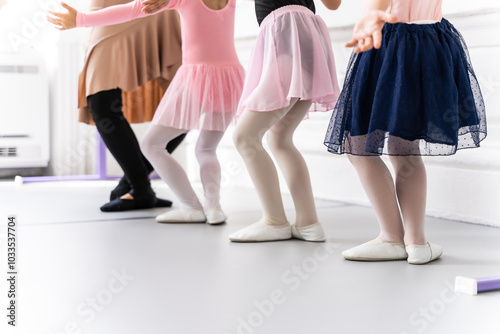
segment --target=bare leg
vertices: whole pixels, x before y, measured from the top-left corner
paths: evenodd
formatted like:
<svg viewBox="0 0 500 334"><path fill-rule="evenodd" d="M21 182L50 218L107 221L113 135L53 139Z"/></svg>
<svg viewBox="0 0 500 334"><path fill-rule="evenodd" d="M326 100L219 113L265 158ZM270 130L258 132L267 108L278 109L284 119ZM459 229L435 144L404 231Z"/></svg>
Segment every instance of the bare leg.
<svg viewBox="0 0 500 334"><path fill-rule="evenodd" d="M421 245L426 244L424 229L426 201L427 184L426 171L421 156L391 156L390 158L395 170L396 180L396 190L397 196L403 217L405 228L404 240L406 245L416 244Z"/></svg>
<svg viewBox="0 0 500 334"><path fill-rule="evenodd" d="M378 238L384 242L402 242L404 237L404 231L395 191L394 183L391 175L387 167L380 157L376 156L360 156L348 155L349 159L355 168L358 174L364 189L375 211L380 228L380 233Z"/></svg>
<svg viewBox="0 0 500 334"><path fill-rule="evenodd" d="M268 142L272 152L277 161L286 181L291 193L296 211L296 219L295 226L302 227L318 223L318 219L314 201L309 172L305 160L293 143L293 136L296 129L303 119L309 109L311 101L298 101L282 119L269 130L271 130L268 134Z"/></svg>

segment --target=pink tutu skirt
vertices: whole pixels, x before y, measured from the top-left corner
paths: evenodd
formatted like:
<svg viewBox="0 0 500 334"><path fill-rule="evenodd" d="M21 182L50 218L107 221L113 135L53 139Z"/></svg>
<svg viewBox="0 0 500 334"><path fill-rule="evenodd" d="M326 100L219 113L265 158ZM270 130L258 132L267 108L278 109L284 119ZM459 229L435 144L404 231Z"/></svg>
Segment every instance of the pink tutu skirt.
<svg viewBox="0 0 500 334"><path fill-rule="evenodd" d="M310 111L326 111L334 109L340 91L337 79L333 52L327 27L322 19L304 6L290 5L278 9L270 13L262 22L261 29L251 56L241 100L238 107L238 116L245 109L253 111L269 111L283 108L288 106L292 97L303 99L313 101Z"/></svg>
<svg viewBox="0 0 500 334"><path fill-rule="evenodd" d="M216 131L225 131L231 122L236 111L241 95L245 75L243 67L238 63L236 64L184 64L180 67L161 101L153 118L152 124L188 130L197 129Z"/></svg>

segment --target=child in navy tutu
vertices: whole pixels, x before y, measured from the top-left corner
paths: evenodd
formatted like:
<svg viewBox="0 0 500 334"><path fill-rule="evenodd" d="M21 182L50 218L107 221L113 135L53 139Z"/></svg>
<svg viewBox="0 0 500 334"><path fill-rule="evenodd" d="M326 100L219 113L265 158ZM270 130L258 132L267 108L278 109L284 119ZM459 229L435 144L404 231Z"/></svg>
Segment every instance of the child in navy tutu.
<svg viewBox="0 0 500 334"><path fill-rule="evenodd" d="M366 13L355 27L353 38L347 46L356 46L350 61L343 89L332 116L324 143L332 153L347 153L358 174L376 213L381 231L377 239L343 252L345 259L371 261L407 259L409 263L418 264L426 263L436 259L443 253L439 245L427 243L424 233L426 194L426 174L421 155L452 155L459 149L478 147L486 135L485 107L477 79L474 73L463 38L453 25L443 18L441 10L442 0L369 0ZM387 167L379 156L388 154L395 171L395 185Z"/></svg>

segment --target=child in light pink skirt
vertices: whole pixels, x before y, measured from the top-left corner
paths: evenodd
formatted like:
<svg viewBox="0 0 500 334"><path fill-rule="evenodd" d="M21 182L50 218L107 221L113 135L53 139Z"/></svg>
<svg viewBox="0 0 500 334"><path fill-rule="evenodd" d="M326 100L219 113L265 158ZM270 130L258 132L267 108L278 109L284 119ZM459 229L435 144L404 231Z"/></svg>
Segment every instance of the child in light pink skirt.
<svg viewBox="0 0 500 334"><path fill-rule="evenodd" d="M293 143L293 133L308 111L325 111L333 109L339 94L333 52L327 27L321 18L315 14L315 6L313 0L255 0L257 19L261 27L248 69L242 96L238 109L239 119L234 134L234 142L246 165L261 201L264 213L261 220L228 236L232 242L254 242L280 240L294 238L310 241L325 241L325 236L317 216L308 169L304 159ZM269 146L284 175L294 201L296 212L296 220L294 225L290 225L285 214L275 165L262 145L262 138L267 132ZM340 4L340 0L322 0L329 9L336 9Z"/></svg>

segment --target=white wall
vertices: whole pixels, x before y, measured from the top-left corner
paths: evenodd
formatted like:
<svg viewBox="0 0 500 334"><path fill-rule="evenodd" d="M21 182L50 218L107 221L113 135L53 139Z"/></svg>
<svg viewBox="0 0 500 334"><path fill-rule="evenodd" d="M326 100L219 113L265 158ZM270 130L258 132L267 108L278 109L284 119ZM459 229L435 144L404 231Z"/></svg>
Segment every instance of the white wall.
<svg viewBox="0 0 500 334"><path fill-rule="evenodd" d="M4 54L22 54L26 52L37 52L44 57L50 82L50 109L51 159L49 164L48 173L56 175L73 175L84 174L93 172L94 159L95 133L94 128L77 123L77 94L78 76L83 63L85 44L85 30L81 29L59 32L46 21L47 9L56 10L60 7L60 0L8 0L7 4L0 10L0 57ZM85 9L88 1L70 0L66 2L81 9ZM18 92L20 99L30 98L30 92L26 91Z"/></svg>

